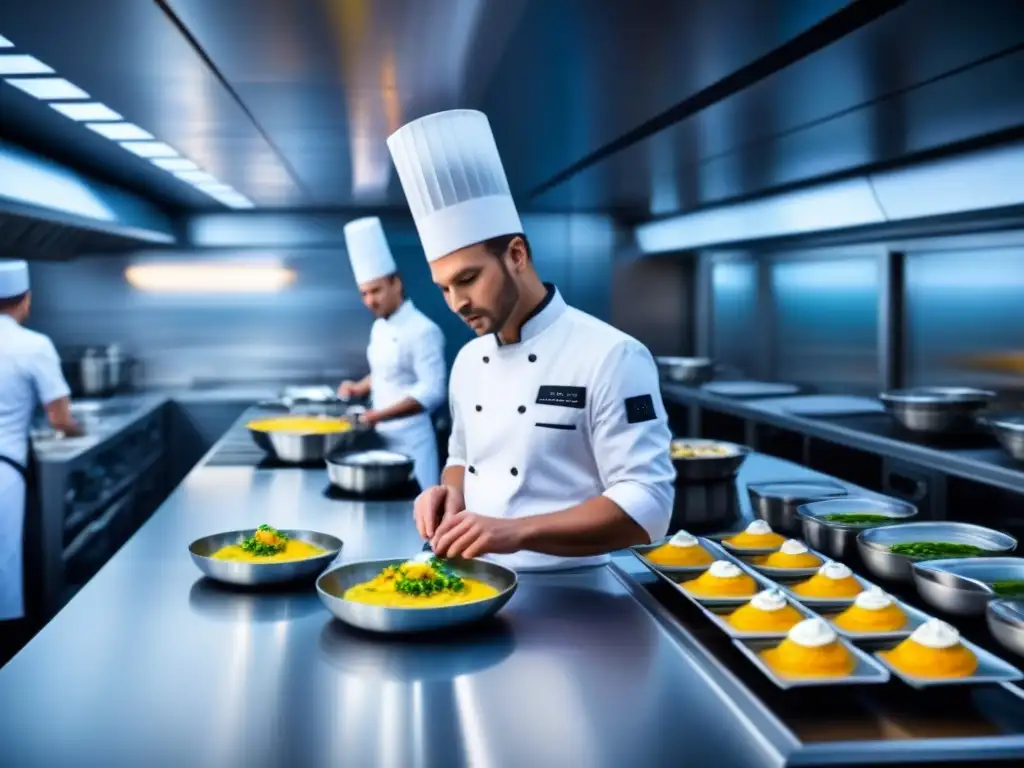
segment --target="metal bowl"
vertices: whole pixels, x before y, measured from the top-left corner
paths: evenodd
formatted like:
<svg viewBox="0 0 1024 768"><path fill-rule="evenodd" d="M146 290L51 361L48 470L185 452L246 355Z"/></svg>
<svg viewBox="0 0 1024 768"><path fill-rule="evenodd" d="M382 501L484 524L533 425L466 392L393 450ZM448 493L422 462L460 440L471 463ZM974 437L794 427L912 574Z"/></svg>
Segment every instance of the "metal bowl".
<svg viewBox="0 0 1024 768"><path fill-rule="evenodd" d="M672 438L672 445L681 444L701 448L714 446L725 449L725 454L702 456L687 458L672 458L672 462L677 472L677 481L688 482L701 482L726 479L734 477L750 452L748 447L732 443L707 439Z"/></svg>
<svg viewBox="0 0 1024 768"><path fill-rule="evenodd" d="M804 539L814 548L833 558L845 558L857 550L856 542L858 534L863 531L895 524L916 516L918 511L914 505L896 500L846 496L846 497L808 502L797 507L797 516L801 522ZM826 521L824 517L831 514L853 514L857 513L883 514L893 518L893 523L875 523L852 525Z"/></svg>
<svg viewBox="0 0 1024 768"><path fill-rule="evenodd" d="M754 515L767 522L774 531L796 533L800 531L801 524L797 514L798 507L810 501L845 496L849 494L842 484L827 480L794 480L752 484L747 489Z"/></svg>
<svg viewBox="0 0 1024 768"><path fill-rule="evenodd" d="M944 521L940 522L919 522L879 527L863 531L857 535L857 548L868 569L878 577L907 582L913 581L912 567L914 563L927 562L926 559L891 553L888 548L896 544L918 542L922 541L974 545L982 548L996 556L1014 550L1018 542L1012 536L981 526L960 522ZM942 558L955 560L972 559L976 558Z"/></svg>
<svg viewBox="0 0 1024 768"><path fill-rule="evenodd" d="M193 561L202 572L211 579L240 586L249 586L289 582L310 579L319 574L336 558L343 545L342 540L327 534L305 530L281 530L289 538L309 543L326 550L323 555L300 560L280 562L250 563L215 559L211 556L220 549L254 535L254 528L214 534L193 541L188 548Z"/></svg>
<svg viewBox="0 0 1024 768"><path fill-rule="evenodd" d="M1011 557L974 557L970 558L952 558L915 562L912 567L913 579L922 597L931 605L950 614L961 615L981 615L985 610L987 603L999 597L989 582L1003 579L1024 578L1024 559Z"/></svg>
<svg viewBox="0 0 1024 768"><path fill-rule="evenodd" d="M980 423L991 430L1002 447L1015 459L1019 461L1024 461L1024 412L1000 413L987 415L979 419Z"/></svg>
<svg viewBox="0 0 1024 768"><path fill-rule="evenodd" d="M968 430L974 428L976 413L996 398L996 392L962 387L916 387L914 388L893 390L881 393L879 398L889 412L902 426L911 431L932 434L940 434Z"/></svg>
<svg viewBox="0 0 1024 768"><path fill-rule="evenodd" d="M655 359L659 369L664 379L670 382L690 386L699 386L710 381L714 378L716 367L713 361L708 358L698 357L678 357L660 356Z"/></svg>
<svg viewBox="0 0 1024 768"><path fill-rule="evenodd" d="M993 600L987 603L986 610L986 622L991 633L1000 644L1019 655L1024 656L1024 598L1014 600Z"/></svg>
<svg viewBox="0 0 1024 768"><path fill-rule="evenodd" d="M326 459L328 478L333 485L343 490L355 493L376 493L398 487L409 482L413 474L414 460L405 454L386 450L369 450L365 451L331 452Z"/></svg>
<svg viewBox="0 0 1024 768"><path fill-rule="evenodd" d="M343 598L345 591L352 586L371 580L387 567L405 562L407 558L386 559L354 562L339 566L324 573L317 580L317 591L323 603L334 616L345 623L365 630L384 633L414 633L434 631L473 623L493 615L505 605L517 589L517 575L512 570L488 561L455 559L447 561L450 569L460 576L485 582L499 590L498 595L479 601L435 608L394 608L356 603Z"/></svg>
<svg viewBox="0 0 1024 768"><path fill-rule="evenodd" d="M312 433L301 431L263 431L248 426L248 430L256 445L266 452L287 463L304 463L322 461L327 453L344 444L350 444L361 430L358 425L353 424L353 429L345 432L327 433ZM329 421L340 421L339 417L318 416Z"/></svg>

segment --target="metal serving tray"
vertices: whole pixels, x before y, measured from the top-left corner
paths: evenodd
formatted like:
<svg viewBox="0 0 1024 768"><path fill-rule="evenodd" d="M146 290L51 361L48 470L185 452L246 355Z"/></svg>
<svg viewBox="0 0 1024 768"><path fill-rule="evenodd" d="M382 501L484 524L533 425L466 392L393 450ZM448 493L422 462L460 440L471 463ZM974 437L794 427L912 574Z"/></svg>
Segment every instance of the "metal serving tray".
<svg viewBox="0 0 1024 768"><path fill-rule="evenodd" d="M783 579L813 576L822 565L832 560L818 551L808 547L809 552L817 556L821 561L817 566L802 568L782 568L759 565L752 561L754 557L763 557L767 555L740 555L734 553L734 557L738 558L741 562L765 576L774 579L779 578Z"/></svg>
<svg viewBox="0 0 1024 768"><path fill-rule="evenodd" d="M668 566L654 563L646 558L646 554L669 541L671 537L666 537L647 545L639 545L628 548L633 554L652 570L659 571L672 575L684 575L699 574L706 570L710 565L680 566ZM720 545L703 537L697 536L698 545L702 547L716 559L723 559L734 560Z"/></svg>
<svg viewBox="0 0 1024 768"><path fill-rule="evenodd" d="M635 556L655 574L692 602L698 605L711 606L739 606L749 601L753 595L749 595L737 597L699 598L687 591L676 578L681 578L686 581L696 578L699 573L679 574L668 574L661 570L634 551ZM774 588L775 584L719 548L715 553L716 559L725 560L735 564L754 579L757 585L757 591ZM700 572L708 569L704 567Z"/></svg>
<svg viewBox="0 0 1024 768"><path fill-rule="evenodd" d="M961 644L975 654L979 663L975 675L959 678L926 678L909 675L890 664L881 656L881 652L893 649L900 641L893 641L865 644L873 653L880 663L911 687L919 689L938 686L1002 683L1018 681L1024 679L1024 673L1012 665L961 636Z"/></svg>
<svg viewBox="0 0 1024 768"><path fill-rule="evenodd" d="M848 597L807 597L793 592L792 587L807 579L805 578L790 578L786 579L776 579L778 586L785 593L787 597L808 607L815 609L826 606L838 606L847 607L855 601L856 595ZM854 572L853 577L861 584L863 591L876 586Z"/></svg>
<svg viewBox="0 0 1024 768"><path fill-rule="evenodd" d="M801 687L822 687L846 685L880 684L888 682L890 678L889 670L877 660L841 637L838 641L855 657L856 664L851 674L844 677L805 677L791 678L781 677L761 660L758 653L778 645L779 640L733 640L733 644L768 678L779 688L786 689Z"/></svg>
<svg viewBox="0 0 1024 768"><path fill-rule="evenodd" d="M907 618L907 623L902 629L882 632L858 632L847 630L836 625L833 620L847 608L845 607L826 607L818 609L818 614L827 620L834 630L841 636L854 641L872 641L901 640L909 636L920 626L933 617L891 595L895 604L902 609Z"/></svg>
<svg viewBox="0 0 1024 768"><path fill-rule="evenodd" d="M734 555L739 556L753 556L769 554L778 550L781 546L754 548L741 548L733 546L724 542L725 539L735 535L743 531L730 531L708 535L708 539L717 543L724 549Z"/></svg>
<svg viewBox="0 0 1024 768"><path fill-rule="evenodd" d="M744 632L736 629L727 622L725 617L744 604L732 605L706 606L696 602L699 610L703 613L717 626L731 638L744 640L767 639L781 640L786 637L788 631L775 632L765 631ZM787 598L787 602L799 612L805 620L819 617L813 611Z"/></svg>

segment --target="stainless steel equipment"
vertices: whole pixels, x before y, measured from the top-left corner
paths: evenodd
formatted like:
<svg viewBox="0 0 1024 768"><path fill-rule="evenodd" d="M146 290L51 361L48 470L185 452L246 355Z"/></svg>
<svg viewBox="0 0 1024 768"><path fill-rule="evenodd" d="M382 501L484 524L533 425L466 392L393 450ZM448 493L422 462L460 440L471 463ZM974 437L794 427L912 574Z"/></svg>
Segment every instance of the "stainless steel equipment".
<svg viewBox="0 0 1024 768"><path fill-rule="evenodd" d="M247 427L250 434L258 447L284 462L297 464L323 461L328 453L341 446L351 446L369 430L358 423L353 423L351 429L343 432L317 433L299 430L291 431L265 431ZM319 417L329 421L337 421L340 417L333 417L320 414Z"/></svg>
<svg viewBox="0 0 1024 768"><path fill-rule="evenodd" d="M959 677L922 677L911 675L887 661L883 654L877 651L873 654L882 664L905 683L913 688L922 689L937 686L960 685L978 685L1010 682L1021 680L1024 676L1017 668L961 636L961 645L972 653L979 664L972 675ZM901 641L888 641L880 650L890 650Z"/></svg>
<svg viewBox="0 0 1024 768"><path fill-rule="evenodd" d="M1024 656L1024 598L1015 600L991 600L986 607L986 622L992 635L1001 645L1019 655Z"/></svg>
<svg viewBox="0 0 1024 768"><path fill-rule="evenodd" d="M1024 413L1019 412L1015 413L1000 413L983 416L979 419L980 423L989 428L994 434L998 442L1011 456L1019 461L1024 461Z"/></svg>
<svg viewBox="0 0 1024 768"><path fill-rule="evenodd" d="M916 516L919 512L914 505L896 500L855 497L845 497L811 502L798 506L797 515L801 522L804 539L814 548L833 558L844 558L855 552L857 535L865 530L900 523ZM878 514L893 518L891 523L846 524L829 521L824 518L834 514Z"/></svg>
<svg viewBox="0 0 1024 768"><path fill-rule="evenodd" d="M131 383L131 373L136 362L123 354L117 344L111 344L102 352L94 348L87 349L79 362L79 375L82 393L88 396L105 395L124 389Z"/></svg>
<svg viewBox="0 0 1024 768"><path fill-rule="evenodd" d="M708 569L711 564L706 564L690 566L673 566L656 563L646 558L649 553L667 543L671 537L666 537L646 545L636 545L629 548L632 553L646 565L653 570L660 571L671 575L682 576L696 576ZM704 537L697 537L698 546L702 548L716 560L728 560L732 559L719 544Z"/></svg>
<svg viewBox="0 0 1024 768"><path fill-rule="evenodd" d="M670 382L690 386L699 386L710 381L714 378L716 367L714 362L708 358L698 357L680 357L660 356L655 358L658 367L663 379Z"/></svg>
<svg viewBox="0 0 1024 768"><path fill-rule="evenodd" d="M326 458L328 478L333 485L345 491L356 493L372 493L386 491L407 484L413 475L414 460L405 454L386 450L366 450L368 451L330 452Z"/></svg>
<svg viewBox="0 0 1024 768"><path fill-rule="evenodd" d="M238 543L256 532L252 528L215 534L195 540L188 547L193 561L206 576L215 580L235 585L248 586L282 583L310 579L323 571L338 555L343 545L342 540L327 534L305 530L281 530L289 538L306 542L325 550L324 554L306 559L290 561L255 563L216 559L211 556L221 548Z"/></svg>
<svg viewBox="0 0 1024 768"><path fill-rule="evenodd" d="M518 583L515 572L497 564L481 560L448 560L448 566L459 576L484 582L498 589L498 595L483 600L434 608L393 608L357 603L342 598L349 587L374 579L384 568L406 562L404 558L378 560L368 560L344 564L321 575L317 581L317 591L324 604L333 615L343 622L361 629L383 633L413 633L442 630L477 622L493 615L505 605L517 589Z"/></svg>
<svg viewBox="0 0 1024 768"><path fill-rule="evenodd" d="M974 427L977 413L991 403L996 397L996 392L962 387L917 387L883 392L878 396L888 411L902 426L911 431L932 434L940 434L967 430Z"/></svg>
<svg viewBox="0 0 1024 768"><path fill-rule="evenodd" d="M760 653L779 645L780 640L744 640L734 639L733 644L746 658L780 689L817 686L833 687L838 685L881 684L888 682L890 675L889 671L873 657L847 640L839 637L838 643L842 645L856 662L853 669L848 675L841 677L831 676L811 677L813 676L785 677L778 674L762 660Z"/></svg>
<svg viewBox="0 0 1024 768"><path fill-rule="evenodd" d="M1020 558L952 558L914 563L912 568L914 582L920 594L930 605L950 614L965 616L980 615L985 612L987 603L998 597L989 583L993 573L1008 573L1007 565L999 565L1000 561L1020 562Z"/></svg>
<svg viewBox="0 0 1024 768"><path fill-rule="evenodd" d="M888 579L909 582L913 580L912 567L914 563L925 562L920 558L890 552L892 545L918 542L930 542L972 545L981 548L995 556L1015 550L1017 543L1016 539L1007 534L974 524L949 521L936 522L916 522L875 528L863 531L857 535L857 547L861 557L870 571L877 576ZM944 558L939 561L933 559L932 562L944 562L948 560L974 560L978 558Z"/></svg>
<svg viewBox="0 0 1024 768"><path fill-rule="evenodd" d="M797 480L754 484L747 486L748 493L755 516L767 522L774 531L796 533L801 530L801 523L797 515L797 507L811 501L846 496L849 492L840 484L826 480L816 481Z"/></svg>
<svg viewBox="0 0 1024 768"><path fill-rule="evenodd" d="M673 450L682 446L695 449L700 454L693 456L681 456L673 455L672 460L677 472L677 481L688 482L702 482L732 478L737 472L749 453L749 448L737 444L715 440L701 439L673 438L672 443Z"/></svg>

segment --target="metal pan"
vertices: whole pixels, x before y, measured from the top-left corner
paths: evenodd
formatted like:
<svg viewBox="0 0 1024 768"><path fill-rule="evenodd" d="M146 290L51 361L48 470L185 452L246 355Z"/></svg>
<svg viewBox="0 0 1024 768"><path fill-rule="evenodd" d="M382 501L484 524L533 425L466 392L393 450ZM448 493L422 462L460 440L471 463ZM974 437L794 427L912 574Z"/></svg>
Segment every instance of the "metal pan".
<svg viewBox="0 0 1024 768"><path fill-rule="evenodd" d="M855 666L851 674L844 677L782 677L764 663L758 654L762 651L778 646L779 640L733 640L733 644L767 677L781 689L788 689L800 687L825 687L845 685L879 684L888 682L890 675L888 669L869 655L841 637L839 641L855 658Z"/></svg>
<svg viewBox="0 0 1024 768"><path fill-rule="evenodd" d="M838 606L847 607L855 601L856 595L848 597L810 597L797 594L791 588L806 579L800 579L776 580L779 587L790 599L816 610L822 607L831 606ZM865 591L876 586L854 572L853 576Z"/></svg>
<svg viewBox="0 0 1024 768"><path fill-rule="evenodd" d="M985 612L987 603L1000 597L990 585L995 581L1024 578L1024 559L1012 557L973 557L940 559L913 563L913 579L919 593L931 605L947 613L955 615L980 615Z"/></svg>
<svg viewBox="0 0 1024 768"><path fill-rule="evenodd" d="M857 632L845 629L835 624L834 619L847 608L818 608L818 614L827 620L832 627L839 635L854 641L882 640L899 640L908 637L920 626L933 617L906 603L893 598L896 605L903 611L907 618L905 626L897 630L878 632Z"/></svg>
<svg viewBox="0 0 1024 768"><path fill-rule="evenodd" d="M728 479L734 477L750 452L746 446L717 440L680 438L672 438L671 447L683 445L699 449L716 448L721 449L723 453L688 457L673 457L672 461L677 473L677 482L702 482Z"/></svg>
<svg viewBox="0 0 1024 768"><path fill-rule="evenodd" d="M682 576L697 575L708 569L711 564L691 566L670 566L658 564L647 559L646 554L668 542L671 537L666 537L649 545L637 545L629 548L632 553L642 562L654 571L659 571L671 575ZM716 559L732 560L722 547L704 537L697 537L698 546L702 547Z"/></svg>
<svg viewBox="0 0 1024 768"><path fill-rule="evenodd" d="M781 547L781 542L778 546L770 547L763 547L747 548L737 547L725 542L726 539L740 533L740 531L727 532L712 534L706 538L718 544L729 553L735 556L756 556L769 554L776 551Z"/></svg>
<svg viewBox="0 0 1024 768"><path fill-rule="evenodd" d="M789 579L798 577L814 575L822 565L830 561L826 556L815 550L808 548L809 553L818 557L820 561L818 565L812 567L794 568L784 568L760 565L752 561L756 558L766 557L768 555L758 555L754 556L744 555L739 555L739 559L746 565L767 577L773 579Z"/></svg>
<svg viewBox="0 0 1024 768"><path fill-rule="evenodd" d="M900 641L888 641L870 645L874 657L897 677L913 688L921 689L939 686L986 684L1012 682L1024 679L1024 674L1017 668L973 643L961 637L961 644L976 655L978 662L976 673L967 677L928 678L909 675L888 662L882 654L885 651L892 650Z"/></svg>
<svg viewBox="0 0 1024 768"><path fill-rule="evenodd" d="M413 476L414 462L412 458L404 454L386 450L367 450L363 451L331 452L326 458L327 473L331 484L345 491L356 493L376 493L386 491L407 484Z"/></svg>
<svg viewBox="0 0 1024 768"><path fill-rule="evenodd" d="M672 383L690 386L700 386L712 380L716 372L716 365L711 359L699 357L681 357L659 356L654 358L663 379Z"/></svg>
<svg viewBox="0 0 1024 768"><path fill-rule="evenodd" d="M235 544L255 534L255 529L245 529L209 535L193 541L188 548L194 564L208 577L221 582L242 586L250 586L283 583L311 579L324 571L337 556L344 544L336 537L319 532L304 530L281 530L289 538L310 543L325 550L325 554L301 560L278 562L252 563L214 559L212 555L223 547Z"/></svg>
<svg viewBox="0 0 1024 768"><path fill-rule="evenodd" d="M906 429L915 432L929 434L944 434L974 429L976 414L996 398L996 392L962 387L916 387L905 389L891 390L880 394L879 398L891 416Z"/></svg>
<svg viewBox="0 0 1024 768"><path fill-rule="evenodd" d="M884 526L897 524L913 518L919 513L915 505L895 500L858 497L845 497L809 502L798 506L797 514L802 526L803 536L810 545L834 558L843 559L855 552L857 536L862 531ZM891 522L853 524L833 522L825 519L829 514L865 513L885 515L891 518Z"/></svg>
<svg viewBox="0 0 1024 768"><path fill-rule="evenodd" d="M769 639L780 640L786 637L787 631L776 632L766 631L752 631L748 632L738 630L727 622L726 617L743 605L719 606L706 606L696 602L698 609L731 638L748 640L757 639ZM787 598L787 603L800 613L804 619L817 618L817 614L804 606Z"/></svg>
<svg viewBox="0 0 1024 768"><path fill-rule="evenodd" d="M978 419L980 423L991 430L999 443L1013 458L1019 461L1024 461L1024 413L1020 412L989 414Z"/></svg>
<svg viewBox="0 0 1024 768"><path fill-rule="evenodd" d="M773 530L792 534L799 533L802 527L797 512L798 506L816 500L846 496L848 492L843 485L829 480L795 480L752 484L747 487L748 494L755 517L766 521Z"/></svg>
<svg viewBox="0 0 1024 768"><path fill-rule="evenodd" d="M1006 648L1019 655L1024 657L1024 599L1014 600L993 600L986 605L986 622L993 637Z"/></svg>
<svg viewBox="0 0 1024 768"><path fill-rule="evenodd" d="M246 426L255 444L269 454L286 463L301 464L322 461L328 453L340 447L354 446L368 428L354 422L350 431L324 434L301 431L265 431ZM342 417L316 415L307 415L313 418L319 418L330 421L346 420Z"/></svg>
<svg viewBox="0 0 1024 768"><path fill-rule="evenodd" d="M394 608L356 603L343 598L345 591L352 586L371 580L387 567L405 562L409 558L386 559L354 562L341 565L322 574L316 584L318 594L326 607L340 621L363 630L391 634L419 633L445 629L474 623L493 615L505 605L517 589L517 575L510 569L488 561L455 559L447 561L450 568L459 576L485 582L499 590L497 596L473 602L435 608Z"/></svg>

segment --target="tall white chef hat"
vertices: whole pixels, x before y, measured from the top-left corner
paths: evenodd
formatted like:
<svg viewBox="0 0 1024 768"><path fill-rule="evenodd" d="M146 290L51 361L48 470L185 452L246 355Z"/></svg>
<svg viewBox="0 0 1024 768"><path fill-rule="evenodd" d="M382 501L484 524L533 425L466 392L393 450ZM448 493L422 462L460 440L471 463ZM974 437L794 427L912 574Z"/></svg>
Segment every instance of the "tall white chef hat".
<svg viewBox="0 0 1024 768"><path fill-rule="evenodd" d="M18 260L0 260L0 299L6 299L16 297L28 291L30 286L29 273L27 262Z"/></svg>
<svg viewBox="0 0 1024 768"><path fill-rule="evenodd" d="M347 250L357 284L363 284L397 272L396 265L384 233L381 221L376 217L366 217L351 221L344 226L344 233Z"/></svg>
<svg viewBox="0 0 1024 768"><path fill-rule="evenodd" d="M433 261L460 249L497 236L519 233L523 231L488 119L482 112L471 110L450 110L429 115L406 124L388 138L387 143L393 159L428 261Z"/></svg>

